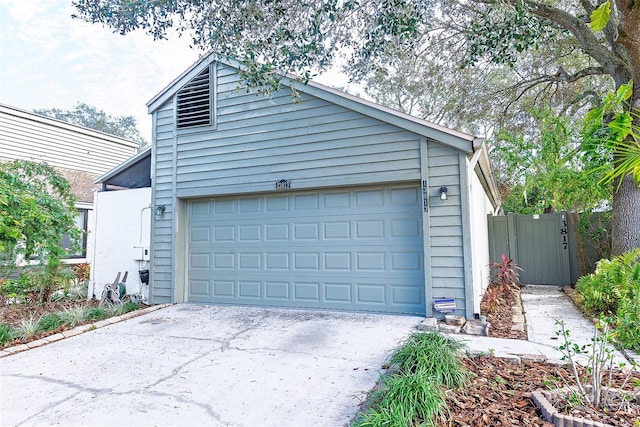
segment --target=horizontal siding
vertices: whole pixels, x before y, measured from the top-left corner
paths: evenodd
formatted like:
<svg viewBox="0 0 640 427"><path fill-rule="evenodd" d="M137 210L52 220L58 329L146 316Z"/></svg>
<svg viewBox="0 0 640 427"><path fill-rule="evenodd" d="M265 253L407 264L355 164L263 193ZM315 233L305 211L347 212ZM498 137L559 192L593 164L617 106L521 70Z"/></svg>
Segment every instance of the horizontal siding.
<svg viewBox="0 0 640 427"><path fill-rule="evenodd" d="M465 315L465 285L461 196L459 154L457 150L429 140L428 159L428 172L429 196L431 285L433 298L455 298L459 315ZM447 200L441 201L439 190L441 186L447 187Z"/></svg>
<svg viewBox="0 0 640 427"><path fill-rule="evenodd" d="M161 217L155 216L153 223L153 278L151 288L151 303L168 303L173 302L174 267L173 262L174 257L173 226L174 205L173 194L174 150L174 117L172 101L168 101L157 112L156 122L154 200L154 205L166 205L166 211Z"/></svg>
<svg viewBox="0 0 640 427"><path fill-rule="evenodd" d="M84 171L96 174L103 174L137 153L137 148L124 142L120 143L110 139L106 135L103 139L99 134L93 135L40 121L28 118L21 115L14 115L3 110L0 114L0 159L15 159L43 161L54 167Z"/></svg>
<svg viewBox="0 0 640 427"><path fill-rule="evenodd" d="M218 73L217 128L210 132L181 133L178 138L177 179L177 196L186 197L267 191L275 189L275 182L284 179L292 180L292 188L307 188L321 186L364 184L416 180L420 177L419 140L416 135L355 112L303 94L300 103L293 103L290 92L284 90L267 97L238 90L238 75L228 67L220 66Z"/></svg>

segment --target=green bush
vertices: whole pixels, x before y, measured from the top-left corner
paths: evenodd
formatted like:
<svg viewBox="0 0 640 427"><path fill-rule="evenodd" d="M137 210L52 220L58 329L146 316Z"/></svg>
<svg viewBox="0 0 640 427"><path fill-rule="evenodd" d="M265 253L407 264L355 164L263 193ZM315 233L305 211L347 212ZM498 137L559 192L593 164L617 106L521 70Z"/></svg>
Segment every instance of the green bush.
<svg viewBox="0 0 640 427"><path fill-rule="evenodd" d="M640 325L640 249L635 249L610 260L604 259L598 262L596 270L593 274L580 278L576 285L576 289L584 299L585 307L591 314L597 315L601 314L615 318L613 326L613 334L616 339L623 347L631 349L640 349L640 333L638 329Z"/></svg>
<svg viewBox="0 0 640 427"><path fill-rule="evenodd" d="M8 342L12 341L14 338L14 333L10 325L9 325L5 323L0 323L0 346L3 345Z"/></svg>

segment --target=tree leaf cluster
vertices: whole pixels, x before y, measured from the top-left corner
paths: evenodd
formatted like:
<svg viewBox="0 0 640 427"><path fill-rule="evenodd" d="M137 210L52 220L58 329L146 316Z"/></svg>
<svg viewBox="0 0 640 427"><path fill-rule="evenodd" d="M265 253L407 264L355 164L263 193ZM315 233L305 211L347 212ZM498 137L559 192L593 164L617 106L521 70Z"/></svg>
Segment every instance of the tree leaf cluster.
<svg viewBox="0 0 640 427"><path fill-rule="evenodd" d="M75 225L76 210L74 205L76 198L71 192L70 184L48 164L17 160L0 164L0 266L2 266L0 277L6 277L17 265L19 261L35 257L45 263L55 266L68 250L72 252L78 249L80 232ZM64 235L69 235L74 248L61 248L60 243Z"/></svg>

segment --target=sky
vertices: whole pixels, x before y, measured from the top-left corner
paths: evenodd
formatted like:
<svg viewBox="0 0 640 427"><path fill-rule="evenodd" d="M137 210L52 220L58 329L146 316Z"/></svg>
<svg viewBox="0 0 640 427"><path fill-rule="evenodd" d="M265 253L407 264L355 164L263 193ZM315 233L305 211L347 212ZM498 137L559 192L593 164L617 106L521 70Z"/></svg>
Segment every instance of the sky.
<svg viewBox="0 0 640 427"><path fill-rule="evenodd" d="M168 40L154 41L152 37L141 30L122 36L99 24L92 24L70 17L75 10L71 5L71 0L0 0L0 103L26 110L57 108L67 110L80 102L94 106L113 116L135 116L141 133L147 140L151 140L151 116L147 114L146 103L196 61L202 51L189 48L190 38L186 34L181 38L171 34ZM346 85L346 79L334 72L317 79L321 84Z"/></svg>

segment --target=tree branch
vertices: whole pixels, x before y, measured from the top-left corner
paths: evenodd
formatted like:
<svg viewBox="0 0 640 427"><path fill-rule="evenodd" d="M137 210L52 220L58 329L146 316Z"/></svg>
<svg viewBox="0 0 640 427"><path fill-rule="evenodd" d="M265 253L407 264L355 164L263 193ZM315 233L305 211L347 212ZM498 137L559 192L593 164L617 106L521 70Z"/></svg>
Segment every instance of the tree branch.
<svg viewBox="0 0 640 427"><path fill-rule="evenodd" d="M578 41L580 48L583 52L597 61L607 74L614 76L618 76L623 72L631 76L631 71L626 61L615 52L604 46L587 24L577 17L566 11L534 0L524 0L524 3L532 14L557 25L562 29L570 32ZM521 0L504 0L508 3L515 7ZM580 0L584 8L589 7L590 3L586 0ZM488 4L492 0L473 0L474 2Z"/></svg>

